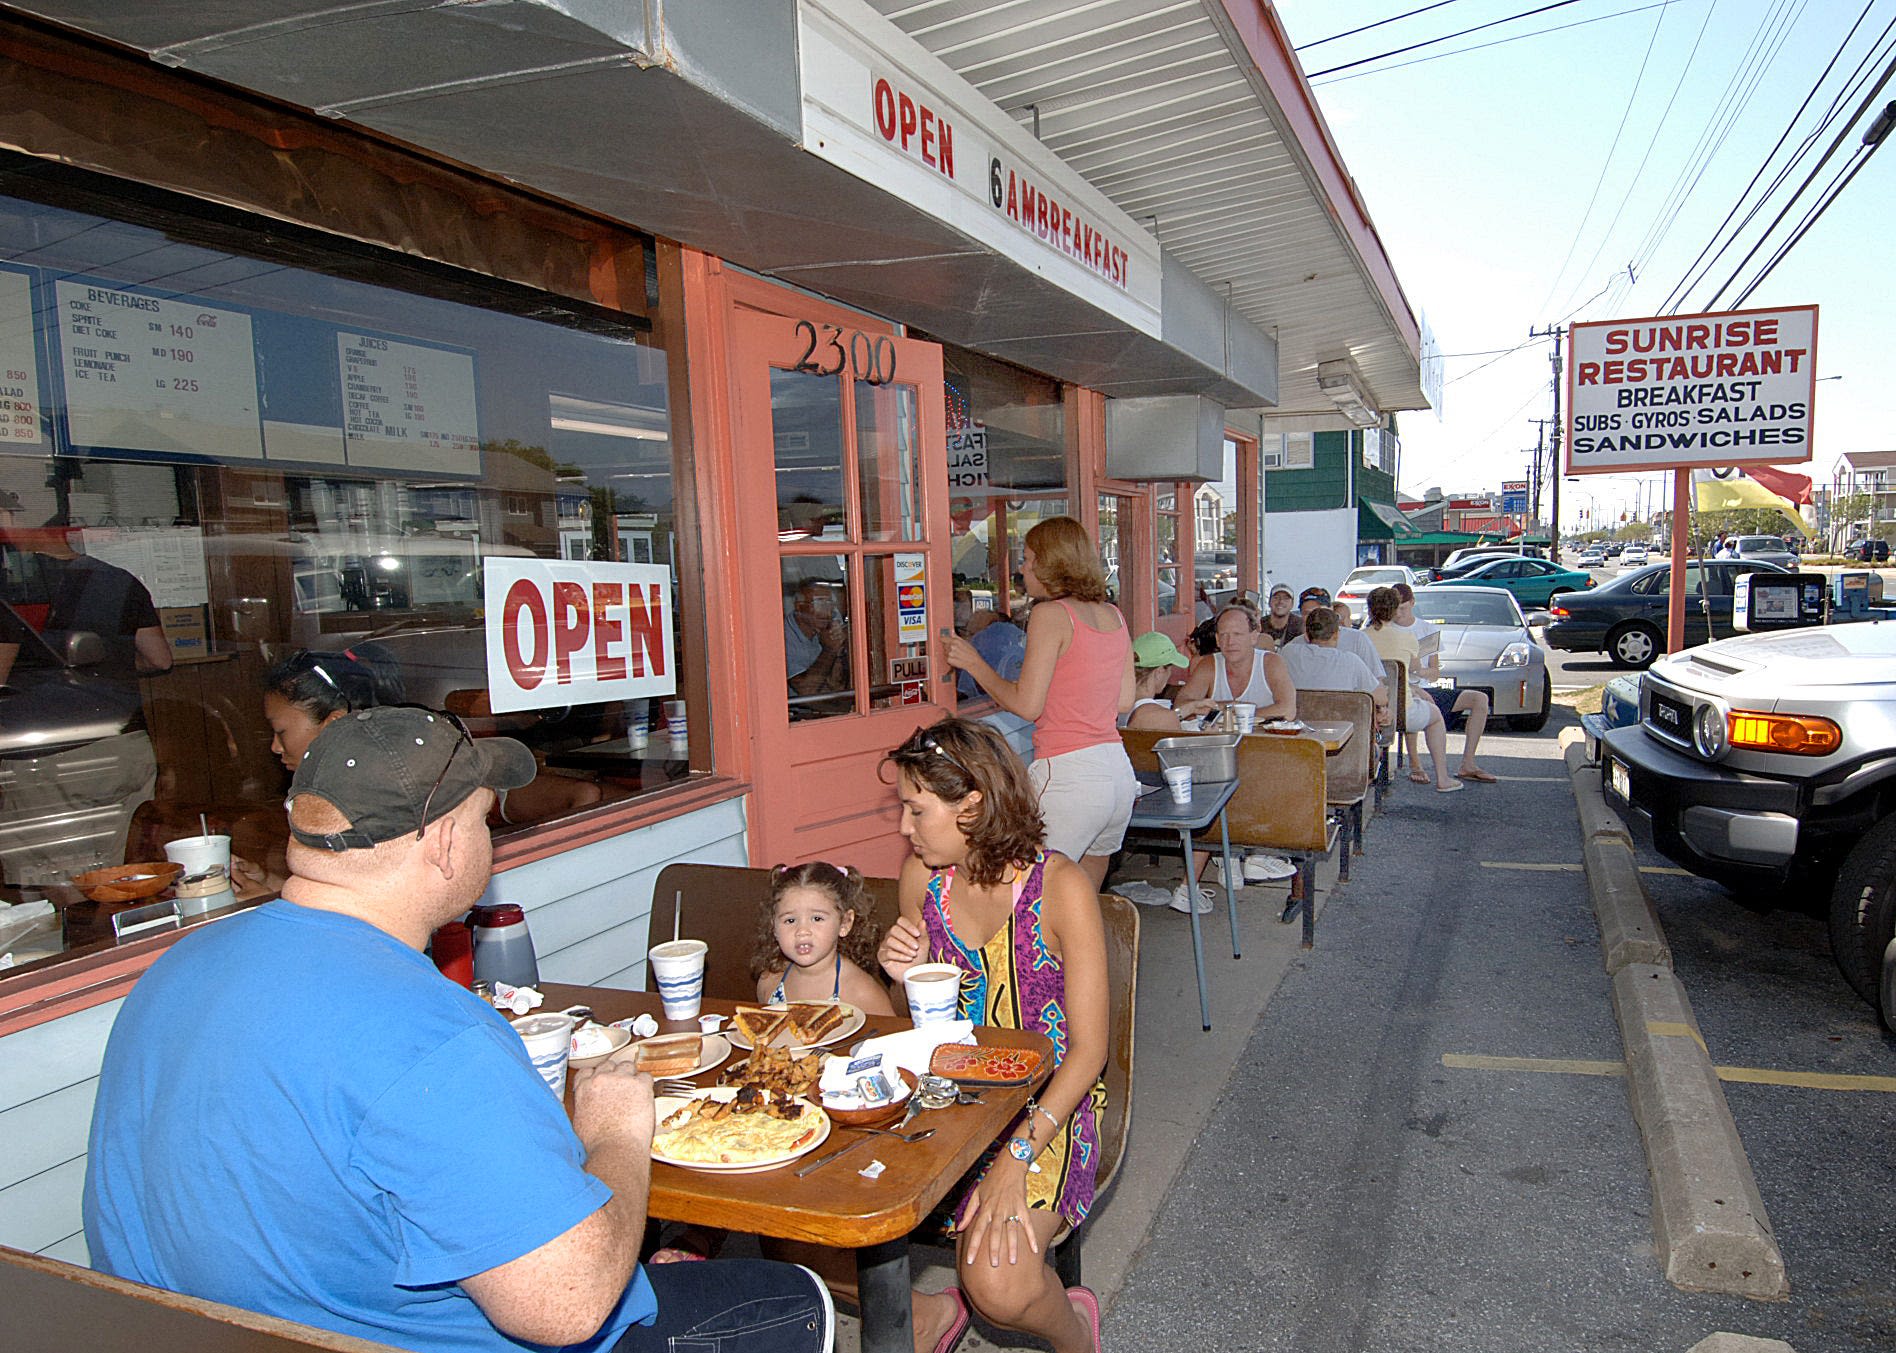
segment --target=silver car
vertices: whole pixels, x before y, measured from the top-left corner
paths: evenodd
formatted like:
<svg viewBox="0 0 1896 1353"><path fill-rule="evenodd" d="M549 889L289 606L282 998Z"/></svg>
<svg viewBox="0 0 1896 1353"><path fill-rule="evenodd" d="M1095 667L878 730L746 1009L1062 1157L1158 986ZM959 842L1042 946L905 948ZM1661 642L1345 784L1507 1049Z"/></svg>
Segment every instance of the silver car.
<svg viewBox="0 0 1896 1353"><path fill-rule="evenodd" d="M1489 692L1493 714L1515 730L1537 733L1548 722L1551 706L1551 687L1543 651L1529 630L1529 624L1512 595L1500 589L1443 584L1416 589L1416 619L1440 627L1440 675L1452 679L1458 689L1481 689Z"/></svg>
<svg viewBox="0 0 1896 1353"><path fill-rule="evenodd" d="M1795 572L1799 565L1799 557L1788 548L1781 537L1767 535L1738 536L1733 545L1736 557L1747 560L1761 560Z"/></svg>

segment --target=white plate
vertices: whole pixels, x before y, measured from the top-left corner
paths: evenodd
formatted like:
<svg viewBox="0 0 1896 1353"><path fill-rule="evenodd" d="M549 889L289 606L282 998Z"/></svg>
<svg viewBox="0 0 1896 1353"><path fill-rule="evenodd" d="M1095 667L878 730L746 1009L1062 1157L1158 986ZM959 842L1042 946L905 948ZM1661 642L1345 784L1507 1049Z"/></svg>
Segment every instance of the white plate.
<svg viewBox="0 0 1896 1353"><path fill-rule="evenodd" d="M1294 720L1287 721L1277 720L1257 725L1259 730L1268 733L1284 735L1299 733L1305 729L1305 723Z"/></svg>
<svg viewBox="0 0 1896 1353"><path fill-rule="evenodd" d="M862 1011L843 1002L836 1002L851 1012L847 1018L827 1035L814 1043L805 1044L796 1042L787 1032L772 1040L772 1046L780 1048L815 1047L826 1047L854 1034L863 1028L866 1020ZM753 1044L734 1026L726 1033L732 1045L749 1051ZM780 1004L763 1007L772 1010L784 1010L786 1006Z"/></svg>
<svg viewBox="0 0 1896 1353"><path fill-rule="evenodd" d="M818 1130L808 1141L789 1151L762 1161L739 1164L726 1164L675 1159L665 1154L655 1139L651 1152L653 1159L679 1168L729 1174L762 1172L778 1168L803 1157L821 1145L831 1133L831 1121L820 1106L804 1098L805 1114L813 1112L818 1116ZM661 1123L670 1115L697 1098L733 1099L738 1092L736 1087L710 1087L693 1096L660 1096L654 1104L656 1120Z"/></svg>
<svg viewBox="0 0 1896 1353"><path fill-rule="evenodd" d="M701 1059L696 1066L686 1071L666 1074L667 1079L686 1079L696 1076L720 1066L732 1055L732 1044L725 1034L707 1034L702 1036Z"/></svg>
<svg viewBox="0 0 1896 1353"><path fill-rule="evenodd" d="M572 1067L581 1069L599 1064L626 1046L631 1038L629 1031L608 1025L601 1027L609 1045L601 1052L586 1056L573 1056L569 1060Z"/></svg>

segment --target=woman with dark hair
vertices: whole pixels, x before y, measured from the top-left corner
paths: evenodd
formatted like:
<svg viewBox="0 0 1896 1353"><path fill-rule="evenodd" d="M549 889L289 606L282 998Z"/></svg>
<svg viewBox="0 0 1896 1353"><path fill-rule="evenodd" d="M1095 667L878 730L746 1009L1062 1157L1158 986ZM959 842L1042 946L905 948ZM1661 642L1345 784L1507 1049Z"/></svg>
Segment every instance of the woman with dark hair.
<svg viewBox="0 0 1896 1353"><path fill-rule="evenodd" d="M1486 692L1477 690L1440 691L1417 684L1428 674L1439 671L1439 653L1422 658L1416 633L1398 623L1403 603L1395 588L1379 587L1370 592L1368 634L1383 659L1401 662L1409 681L1408 716L1403 732L1420 731L1427 743L1435 770L1435 787L1444 793L1463 787L1445 779L1447 717L1458 712L1467 716L1461 761L1455 773L1455 780L1495 784L1497 778L1476 763L1475 756L1492 705ZM1430 782L1417 759L1412 758L1411 779L1418 784Z"/></svg>
<svg viewBox="0 0 1896 1353"><path fill-rule="evenodd" d="M946 663L967 673L1005 710L1035 724L1032 781L1038 792L1046 845L1080 864L1096 890L1123 839L1137 793L1135 776L1119 736L1117 715L1130 710L1135 698L1130 636L1123 615L1107 599L1106 576L1097 551L1081 523L1070 517L1054 517L1033 526L1024 539L1022 579L1028 596L1057 605L1036 605L1027 624L1026 650L1017 680L1003 678L969 640L956 636L948 640Z"/></svg>
<svg viewBox="0 0 1896 1353"><path fill-rule="evenodd" d="M992 1324L1038 1335L1060 1353L1098 1351L1098 1300L1086 1287L1064 1288L1045 1258L1053 1236L1082 1222L1093 1200L1110 1021L1104 933L1097 894L1084 871L1041 845L1042 825L1026 771L996 730L952 717L917 731L889 754L902 806L901 829L913 850L900 875L900 913L878 952L883 968L898 984L918 962L948 962L961 970L959 1016L981 1024L1034 1030L1052 1041L1056 1070L959 1202L953 1220L962 1286L914 1297L916 1349L947 1353L966 1331L970 1306Z"/></svg>
<svg viewBox="0 0 1896 1353"><path fill-rule="evenodd" d="M264 712L273 734L271 748L293 774L320 729L345 713L377 706L406 703L398 665L382 646L365 642L345 651L298 651L273 666L264 676Z"/></svg>

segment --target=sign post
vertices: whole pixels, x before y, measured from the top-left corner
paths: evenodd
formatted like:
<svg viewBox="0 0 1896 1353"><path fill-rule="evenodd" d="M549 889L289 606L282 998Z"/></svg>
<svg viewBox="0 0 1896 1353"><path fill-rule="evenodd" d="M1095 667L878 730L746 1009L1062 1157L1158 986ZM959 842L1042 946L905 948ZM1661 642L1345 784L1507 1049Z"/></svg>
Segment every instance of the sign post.
<svg viewBox="0 0 1896 1353"><path fill-rule="evenodd" d="M1572 475L1668 469L1674 471L1667 651L1685 647L1685 565L1690 553L1691 469L1705 467L1795 463L1811 460L1818 307L1808 306L1573 324L1566 376L1565 473Z"/></svg>

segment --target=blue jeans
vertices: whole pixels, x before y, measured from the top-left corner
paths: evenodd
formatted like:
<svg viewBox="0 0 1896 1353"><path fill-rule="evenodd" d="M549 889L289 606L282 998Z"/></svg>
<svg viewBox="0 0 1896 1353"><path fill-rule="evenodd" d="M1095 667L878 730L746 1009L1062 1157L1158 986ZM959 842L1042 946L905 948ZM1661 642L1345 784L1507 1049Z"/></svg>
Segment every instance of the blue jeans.
<svg viewBox="0 0 1896 1353"><path fill-rule="evenodd" d="M832 1353L835 1318L827 1289L809 1269L751 1258L651 1265L644 1270L657 1298L657 1316L651 1325L631 1325L614 1345L614 1353Z"/></svg>

